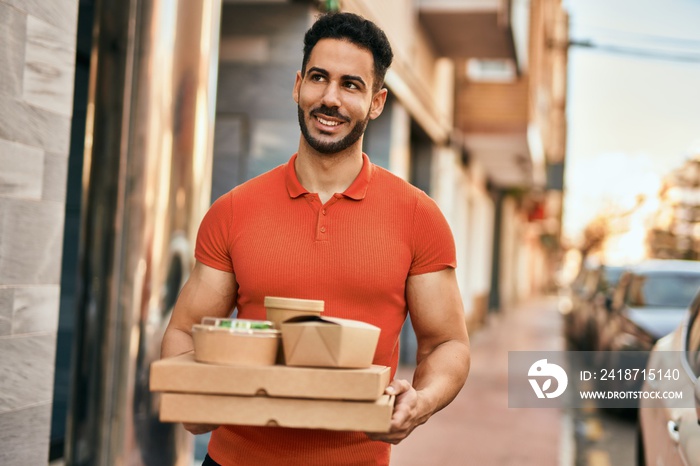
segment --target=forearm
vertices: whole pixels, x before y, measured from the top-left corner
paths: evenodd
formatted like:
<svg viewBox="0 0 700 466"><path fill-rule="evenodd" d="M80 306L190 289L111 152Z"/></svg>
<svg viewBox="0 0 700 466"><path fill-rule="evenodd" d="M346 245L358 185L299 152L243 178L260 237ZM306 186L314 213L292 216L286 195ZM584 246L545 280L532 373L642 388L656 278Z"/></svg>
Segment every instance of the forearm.
<svg viewBox="0 0 700 466"><path fill-rule="evenodd" d="M418 417L421 425L436 412L448 405L457 395L465 383L470 367L470 350L468 341L450 340L437 346L430 352L418 358L418 363L415 370L412 384L418 395Z"/></svg>
<svg viewBox="0 0 700 466"><path fill-rule="evenodd" d="M218 271L197 262L188 280L179 294L178 299L173 309L172 316L164 335L161 347L161 358L170 357L185 353L194 349L194 345L191 333L193 325L200 323L203 317L228 317L235 303L237 286L234 275L229 273Z"/></svg>
<svg viewBox="0 0 700 466"><path fill-rule="evenodd" d="M161 358L166 358L176 356L194 350L194 344L191 334L183 330L169 327L164 334L161 349Z"/></svg>

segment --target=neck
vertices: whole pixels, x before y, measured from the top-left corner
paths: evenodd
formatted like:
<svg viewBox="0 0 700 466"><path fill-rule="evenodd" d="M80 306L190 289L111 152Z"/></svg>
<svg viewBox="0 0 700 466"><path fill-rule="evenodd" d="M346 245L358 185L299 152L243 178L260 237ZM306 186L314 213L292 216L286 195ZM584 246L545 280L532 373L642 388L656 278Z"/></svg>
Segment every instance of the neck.
<svg viewBox="0 0 700 466"><path fill-rule="evenodd" d="M323 204L336 193L342 193L350 186L359 174L362 168L363 162L360 139L359 143L341 152L334 154L320 154L307 145L302 136L297 157L295 163L295 168L298 180L304 188L310 192L318 194Z"/></svg>

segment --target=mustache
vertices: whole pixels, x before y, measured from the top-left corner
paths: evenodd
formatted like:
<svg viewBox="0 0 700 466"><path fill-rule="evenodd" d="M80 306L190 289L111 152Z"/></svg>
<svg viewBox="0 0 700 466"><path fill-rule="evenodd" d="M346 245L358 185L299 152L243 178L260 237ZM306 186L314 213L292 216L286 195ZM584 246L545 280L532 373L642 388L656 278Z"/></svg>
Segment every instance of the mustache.
<svg viewBox="0 0 700 466"><path fill-rule="evenodd" d="M309 112L313 116L321 115L325 116L339 119L349 123L350 118L342 114L338 111L337 107L329 107L322 105Z"/></svg>

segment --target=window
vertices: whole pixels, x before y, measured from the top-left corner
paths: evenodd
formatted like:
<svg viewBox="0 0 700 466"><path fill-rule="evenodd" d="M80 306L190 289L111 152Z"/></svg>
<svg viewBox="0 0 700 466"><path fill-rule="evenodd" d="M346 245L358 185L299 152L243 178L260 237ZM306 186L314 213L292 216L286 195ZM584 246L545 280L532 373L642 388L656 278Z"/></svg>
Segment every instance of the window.
<svg viewBox="0 0 700 466"><path fill-rule="evenodd" d="M619 281L625 269L622 267L612 267L606 266L602 268L603 273L602 286L606 291L610 288L614 288Z"/></svg>
<svg viewBox="0 0 700 466"><path fill-rule="evenodd" d="M639 275L635 276L629 290L627 297L627 302L630 306L639 307L653 307L684 308L689 306L700 286L700 275L675 273L671 274L657 274Z"/></svg>
<svg viewBox="0 0 700 466"><path fill-rule="evenodd" d="M517 77L516 68L514 62L509 59L480 59L472 58L467 61L466 68L466 75L470 81L485 82L513 82Z"/></svg>

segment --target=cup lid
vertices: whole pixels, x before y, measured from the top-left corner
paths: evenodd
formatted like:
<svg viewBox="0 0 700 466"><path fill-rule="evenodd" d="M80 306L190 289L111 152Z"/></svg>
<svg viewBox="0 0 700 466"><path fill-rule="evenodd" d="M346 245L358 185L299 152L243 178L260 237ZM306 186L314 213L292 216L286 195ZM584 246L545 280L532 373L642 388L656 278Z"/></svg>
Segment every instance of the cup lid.
<svg viewBox="0 0 700 466"><path fill-rule="evenodd" d="M264 300L264 306L267 308L271 308L295 310L322 312L324 311L324 301L320 300L314 300L290 298L266 296Z"/></svg>

